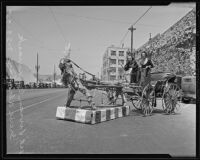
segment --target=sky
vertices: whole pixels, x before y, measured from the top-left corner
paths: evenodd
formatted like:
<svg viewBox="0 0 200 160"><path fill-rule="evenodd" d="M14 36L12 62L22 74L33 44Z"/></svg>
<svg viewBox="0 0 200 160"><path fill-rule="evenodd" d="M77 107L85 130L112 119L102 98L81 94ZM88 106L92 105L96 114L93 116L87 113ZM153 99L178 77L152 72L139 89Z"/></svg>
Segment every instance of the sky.
<svg viewBox="0 0 200 160"><path fill-rule="evenodd" d="M53 74L55 64L56 73L60 75L60 71L58 67L60 59L66 55L65 51L70 45L71 53L71 59L77 63L81 67L91 73L96 74L100 74L102 65L102 58L106 48L112 45L119 47L124 43L124 47L130 47L131 43L131 35L128 31L128 28L133 24L149 9L147 13L134 25L136 29L133 34L133 48L137 49L149 40L150 32L152 37L159 33L162 33L188 13L196 5L193 3L184 3L180 4L171 4L167 6L140 6L11 6L7 7L8 12L7 21L7 40L10 40L7 44L6 56L14 60L19 61L28 66L35 74L36 57L38 52L39 58L39 66L40 64L39 74L45 75L49 74ZM23 37L26 41L20 42L19 36ZM8 43L13 48L8 47Z"/></svg>

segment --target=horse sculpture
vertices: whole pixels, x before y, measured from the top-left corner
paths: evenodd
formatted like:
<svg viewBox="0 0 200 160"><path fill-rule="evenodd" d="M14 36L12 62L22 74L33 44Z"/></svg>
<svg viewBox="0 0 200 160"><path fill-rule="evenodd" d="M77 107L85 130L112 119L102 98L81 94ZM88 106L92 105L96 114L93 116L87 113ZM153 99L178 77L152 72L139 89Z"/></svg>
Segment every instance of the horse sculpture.
<svg viewBox="0 0 200 160"><path fill-rule="evenodd" d="M77 91L79 91L87 97L87 100L86 100L91 108L92 109L96 109L96 106L92 99L93 98L89 92L89 90L94 89L102 90L106 92L108 103L107 105L115 105L119 95L121 96L122 100L122 105L126 105L126 103L127 101L122 89L123 89L123 86L121 84L117 83L118 84L106 82L101 81L101 82L95 79L95 75L92 74L86 71L85 71L76 64L71 60L68 58L62 58L60 61L59 67L61 71L62 78L62 82L65 86L69 88L68 93L67 101L66 103L66 107L71 107L70 105L72 101L73 99L74 101L74 96ZM74 71L72 64L73 64L80 69L86 73L91 75L92 76L94 80L87 80L82 77L84 76L77 75Z"/></svg>
<svg viewBox="0 0 200 160"><path fill-rule="evenodd" d="M59 69L60 67L62 78L62 82L65 86L69 88L68 92L68 96L66 104L66 107L71 107L70 105L73 99L76 92L79 91L87 97L87 100L89 105L92 109L96 109L95 103L92 101L92 97L89 92L87 88L83 85L77 74L75 73L70 59L66 58L64 58L60 60Z"/></svg>

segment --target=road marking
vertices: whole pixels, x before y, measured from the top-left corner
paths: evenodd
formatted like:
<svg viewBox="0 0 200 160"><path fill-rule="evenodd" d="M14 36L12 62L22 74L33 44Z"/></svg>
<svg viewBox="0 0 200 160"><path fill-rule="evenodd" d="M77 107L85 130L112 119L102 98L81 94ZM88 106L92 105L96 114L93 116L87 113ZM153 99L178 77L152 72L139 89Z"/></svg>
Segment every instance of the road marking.
<svg viewBox="0 0 200 160"><path fill-rule="evenodd" d="M11 102L7 101L6 103L10 104L22 101L28 100L33 98L37 98L43 96L53 94L58 92L52 92L50 93L45 94L47 93L45 93L38 96L39 95L32 97L26 98L19 100L15 100ZM14 95L16 94L15 92ZM8 94L7 97L9 96ZM62 90L61 92L63 92ZM42 93L43 93L43 92L42 91Z"/></svg>
<svg viewBox="0 0 200 160"><path fill-rule="evenodd" d="M63 94L59 95L54 97L48 98L44 100L37 103L36 103L23 107L23 110L31 107L42 103L47 101L53 99L62 95L65 95ZM20 109L16 110L12 112L7 113L6 116L10 114L15 114L13 113L17 112L21 110Z"/></svg>

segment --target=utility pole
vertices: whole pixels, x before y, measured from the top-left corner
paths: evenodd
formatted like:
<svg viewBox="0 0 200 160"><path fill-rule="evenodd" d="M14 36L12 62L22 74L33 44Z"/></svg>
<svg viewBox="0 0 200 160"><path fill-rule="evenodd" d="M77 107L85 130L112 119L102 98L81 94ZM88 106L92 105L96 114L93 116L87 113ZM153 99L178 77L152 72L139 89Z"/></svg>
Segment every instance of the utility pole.
<svg viewBox="0 0 200 160"><path fill-rule="evenodd" d="M137 29L132 27L134 26L132 25L128 30L132 31L131 32L131 54L133 54L133 31ZM134 54L134 59L135 57L135 52Z"/></svg>
<svg viewBox="0 0 200 160"><path fill-rule="evenodd" d="M150 35L149 42L151 39L151 32Z"/></svg>
<svg viewBox="0 0 200 160"><path fill-rule="evenodd" d="M54 84L55 82L55 75L56 77L55 68L55 63L54 66Z"/></svg>
<svg viewBox="0 0 200 160"><path fill-rule="evenodd" d="M38 76L38 72L40 68L40 66L38 64L38 52L37 54L37 65L35 66L37 79L37 85L38 83L38 79L39 81Z"/></svg>

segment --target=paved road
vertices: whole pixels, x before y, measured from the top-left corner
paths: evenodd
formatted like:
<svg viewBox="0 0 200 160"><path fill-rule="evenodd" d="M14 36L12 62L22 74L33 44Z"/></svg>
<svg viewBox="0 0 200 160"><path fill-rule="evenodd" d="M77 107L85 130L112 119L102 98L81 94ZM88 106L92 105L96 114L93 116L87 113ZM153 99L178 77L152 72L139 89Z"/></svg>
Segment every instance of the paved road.
<svg viewBox="0 0 200 160"><path fill-rule="evenodd" d="M195 156L196 132L196 104L182 104L177 114L173 115L164 115L161 109L160 101L158 99L158 108L156 108L153 115L148 117L144 117L139 113L133 110L130 116L117 119L93 125L84 124L60 120L56 120L56 107L65 103L67 93L67 89L34 89L32 90L19 90L13 90L7 93L8 96L7 101L11 102L7 104L7 153L20 153L61 154L75 153L90 154L98 153L99 154L115 154L113 153L130 154L164 154L168 153L174 156ZM95 103L101 103L101 94L95 92ZM73 105L78 105L80 102L74 102ZM77 95L79 98L81 95Z"/></svg>

